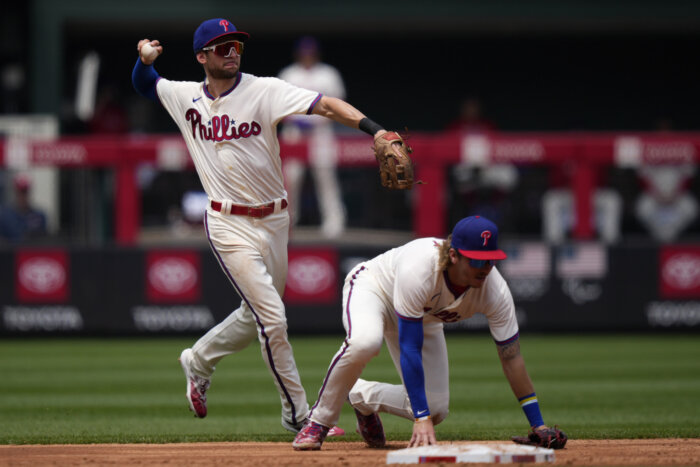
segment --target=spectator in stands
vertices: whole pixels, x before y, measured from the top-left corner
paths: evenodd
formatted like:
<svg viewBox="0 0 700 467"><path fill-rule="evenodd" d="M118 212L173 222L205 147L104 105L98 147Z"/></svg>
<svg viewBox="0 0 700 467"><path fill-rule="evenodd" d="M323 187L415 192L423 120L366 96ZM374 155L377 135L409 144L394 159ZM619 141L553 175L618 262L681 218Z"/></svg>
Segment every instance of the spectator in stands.
<svg viewBox="0 0 700 467"><path fill-rule="evenodd" d="M31 183L30 179L24 175L17 175L14 180L14 205L0 208L0 237L11 242L19 242L39 238L46 235L47 231L46 217L44 213L38 209L32 206L30 201Z"/></svg>
<svg viewBox="0 0 700 467"><path fill-rule="evenodd" d="M473 96L469 96L461 100L459 116L448 125L447 130L461 133L462 134L487 134L494 131L496 128L492 122L485 118L482 112L482 107L481 100L477 97Z"/></svg>
<svg viewBox="0 0 700 467"><path fill-rule="evenodd" d="M507 226L511 204L508 195L517 186L519 179L518 169L513 164L492 164L488 159L489 139L497 126L483 115L481 100L475 96L468 96L461 101L458 117L447 125L446 130L457 134L461 141L462 161L454 167L452 173L458 194L462 197L462 204L469 207L467 212L459 213L460 217L471 215L478 213L490 218L502 226Z"/></svg>
<svg viewBox="0 0 700 467"><path fill-rule="evenodd" d="M337 159L337 143L335 137L333 121L319 116L293 115L284 120L281 135L282 142L297 142L304 137L308 139L308 159L314 179L317 200L321 215L321 231L328 239L337 237L345 230L346 214L339 182L336 171ZM315 38L307 36L297 41L294 52L295 62L282 70L278 77L296 86L319 92L324 95L341 99L345 98L345 88L340 73L333 66L320 62L320 46ZM297 159L289 158L285 161L284 170L289 196L291 220L293 224L298 222L300 215L300 198L304 172L304 164Z"/></svg>

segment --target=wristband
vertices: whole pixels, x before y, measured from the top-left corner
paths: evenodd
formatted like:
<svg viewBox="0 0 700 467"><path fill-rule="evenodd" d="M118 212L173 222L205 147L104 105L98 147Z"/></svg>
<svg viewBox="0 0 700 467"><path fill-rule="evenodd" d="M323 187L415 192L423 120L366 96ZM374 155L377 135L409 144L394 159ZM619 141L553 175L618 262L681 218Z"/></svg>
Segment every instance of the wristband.
<svg viewBox="0 0 700 467"><path fill-rule="evenodd" d="M419 418L415 418L415 422L419 422L428 420L432 419L431 418L430 414Z"/></svg>
<svg viewBox="0 0 700 467"><path fill-rule="evenodd" d="M535 393L533 393L518 399L523 410L530 424L530 426L534 427L544 425L544 422L540 410L538 400Z"/></svg>
<svg viewBox="0 0 700 467"><path fill-rule="evenodd" d="M377 132L384 129L382 126L373 121L366 117L360 120L358 128L363 131L374 137Z"/></svg>

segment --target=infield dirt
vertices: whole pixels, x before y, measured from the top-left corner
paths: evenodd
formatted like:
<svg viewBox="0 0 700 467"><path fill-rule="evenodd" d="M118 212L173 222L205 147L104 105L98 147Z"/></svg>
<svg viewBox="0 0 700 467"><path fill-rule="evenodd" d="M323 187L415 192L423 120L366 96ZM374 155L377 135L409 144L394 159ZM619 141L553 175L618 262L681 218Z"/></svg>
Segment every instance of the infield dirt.
<svg viewBox="0 0 700 467"><path fill-rule="evenodd" d="M407 447L406 443L392 442L384 449L369 449L361 442L326 442L321 451L298 452L293 450L290 443L229 443L146 444L43 445L0 445L0 465L22 466L51 465L205 465L266 466L316 466L342 467L386 465L386 452ZM582 466L681 465L700 465L700 439L641 439L637 440L570 440L565 449L556 451L556 462L550 465ZM491 464L467 464L474 466Z"/></svg>

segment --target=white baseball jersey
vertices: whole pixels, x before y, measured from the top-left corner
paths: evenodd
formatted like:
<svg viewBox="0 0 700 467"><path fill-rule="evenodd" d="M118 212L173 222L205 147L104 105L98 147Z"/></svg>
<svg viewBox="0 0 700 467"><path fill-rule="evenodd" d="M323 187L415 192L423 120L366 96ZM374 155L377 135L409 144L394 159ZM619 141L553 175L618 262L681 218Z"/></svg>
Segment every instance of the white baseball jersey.
<svg viewBox="0 0 700 467"><path fill-rule="evenodd" d="M482 288L469 289L458 297L454 297L447 285L442 271L438 271L439 246L444 240L433 238L421 238L388 251L366 262L366 267L390 302L394 304L395 310L399 315L408 318L424 318L428 321L454 322L472 317L477 312L482 313L487 317L492 336L498 342L504 341L512 337L518 332L518 328L513 300L507 284L496 268L492 268Z"/></svg>
<svg viewBox="0 0 700 467"><path fill-rule="evenodd" d="M312 67L308 68L296 63L294 63L284 68L279 74L279 78L298 87L318 92L324 95L341 99L345 99L345 88L340 73L333 66L323 63L316 63ZM333 122L330 120L320 116L315 115L310 118L306 118L294 116L290 116L288 120L294 122L298 122L303 125L321 125L330 126Z"/></svg>
<svg viewBox="0 0 700 467"><path fill-rule="evenodd" d="M213 98L203 83L173 81L162 78L157 82L157 92L161 102L178 126L184 138L204 188L211 200L229 200L237 204L255 205L269 202L286 196L283 180L277 135L277 125L283 118L293 114L308 114L320 97L319 93L297 87L276 78L255 76L241 72L232 88L217 98Z"/></svg>

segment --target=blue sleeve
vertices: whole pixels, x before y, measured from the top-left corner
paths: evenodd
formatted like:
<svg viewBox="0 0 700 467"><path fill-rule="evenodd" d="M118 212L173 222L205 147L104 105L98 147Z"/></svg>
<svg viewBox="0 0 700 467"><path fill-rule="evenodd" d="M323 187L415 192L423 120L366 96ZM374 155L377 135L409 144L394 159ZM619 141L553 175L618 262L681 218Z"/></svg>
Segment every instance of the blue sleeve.
<svg viewBox="0 0 700 467"><path fill-rule="evenodd" d="M153 66L154 65L145 65L138 57L132 73L132 82L135 89L139 94L156 102L160 102L156 92L156 83L160 77Z"/></svg>
<svg viewBox="0 0 700 467"><path fill-rule="evenodd" d="M409 398L415 418L423 417L430 414L425 391L425 380L422 359L423 333L423 325L422 320L414 320L399 316L398 326L399 330L400 361L404 384L407 390Z"/></svg>

